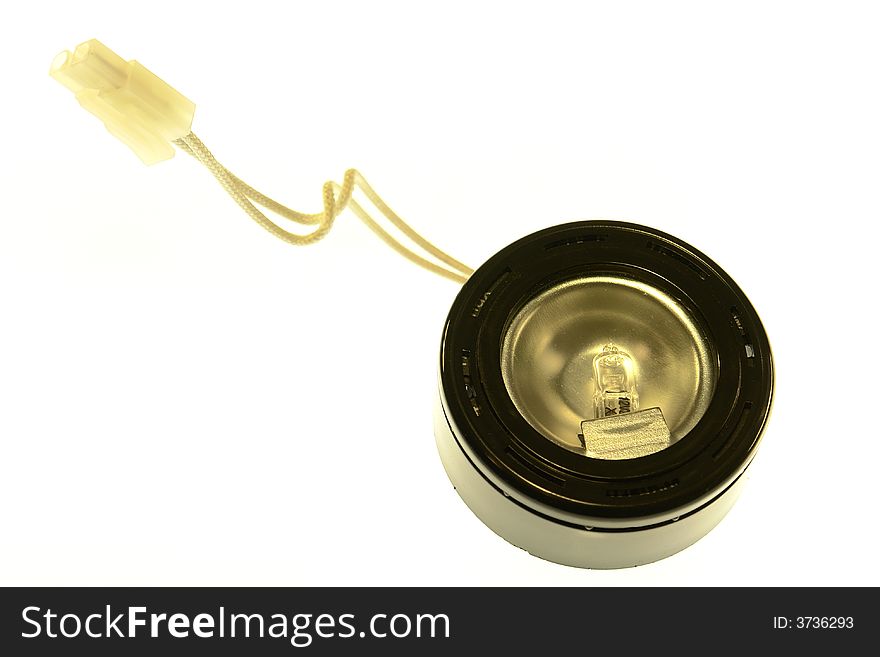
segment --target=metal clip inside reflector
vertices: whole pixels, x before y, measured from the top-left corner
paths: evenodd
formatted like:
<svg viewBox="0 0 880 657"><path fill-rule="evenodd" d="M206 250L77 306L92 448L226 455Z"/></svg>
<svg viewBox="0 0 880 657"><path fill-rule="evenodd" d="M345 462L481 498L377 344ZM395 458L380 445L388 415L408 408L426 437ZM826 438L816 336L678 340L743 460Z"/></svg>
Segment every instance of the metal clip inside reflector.
<svg viewBox="0 0 880 657"><path fill-rule="evenodd" d="M667 448L671 442L671 435L661 410L657 408L650 408L645 410L591 420L582 421L581 426L586 456L594 458L618 460L645 456Z"/></svg>

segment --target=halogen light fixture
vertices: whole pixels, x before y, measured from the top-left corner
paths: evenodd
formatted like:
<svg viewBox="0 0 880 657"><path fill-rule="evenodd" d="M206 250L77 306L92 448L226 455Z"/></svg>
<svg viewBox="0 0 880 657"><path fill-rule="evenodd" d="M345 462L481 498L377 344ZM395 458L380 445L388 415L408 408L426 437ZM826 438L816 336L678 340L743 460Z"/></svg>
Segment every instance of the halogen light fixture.
<svg viewBox="0 0 880 657"><path fill-rule="evenodd" d="M435 437L445 470L462 499L487 526L511 543L545 559L574 566L597 568L631 567L666 557L696 542L720 521L736 500L766 424L772 400L773 368L768 339L754 308L733 280L714 262L681 240L652 228L623 222L585 221L552 227L511 243L474 271L422 238L387 206L356 170L347 171L342 184L326 183L321 213L293 211L251 187L220 164L190 129L196 106L137 62L126 61L94 39L56 57L49 72L148 165L172 157L176 146L206 166L247 214L277 237L298 246L322 239L338 215L348 208L390 246L414 263L463 285L449 313L441 342L439 388L435 417ZM356 190L417 248L407 246L382 227L354 196ZM270 220L265 211L313 229L305 233L291 232Z"/></svg>
<svg viewBox="0 0 880 657"><path fill-rule="evenodd" d="M548 560L581 567L612 568L639 565L669 556L698 540L719 522L735 501L766 424L771 402L773 377L770 350L761 322L745 295L718 266L694 248L661 231L621 222L579 222L550 228L519 240L496 254L467 280L452 307L443 336L435 433L442 460L461 497L483 522L510 542Z"/></svg>

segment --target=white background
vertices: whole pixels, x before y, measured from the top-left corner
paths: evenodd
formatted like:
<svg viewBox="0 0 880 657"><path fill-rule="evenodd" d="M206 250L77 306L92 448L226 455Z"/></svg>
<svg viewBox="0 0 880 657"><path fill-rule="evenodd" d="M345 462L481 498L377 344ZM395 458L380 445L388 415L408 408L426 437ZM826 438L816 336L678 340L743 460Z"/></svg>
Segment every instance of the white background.
<svg viewBox="0 0 880 657"><path fill-rule="evenodd" d="M876 535L880 430L876 420L878 215L880 22L869 2L631 3L192 3L156 1L135 6L117 2L14 3L4 9L0 254L0 584L160 585L515 584L566 585L879 584ZM717 260L746 291L761 315L775 350L777 391L773 415L743 497L723 523L697 545L659 563L622 571L594 572L549 564L511 546L484 527L455 494L436 455L431 422L440 331L457 286L414 267L383 246L351 215L343 216L325 242L301 250L277 241L250 221L197 164L184 156L147 169L46 74L54 54L93 37L147 66L198 104L194 129L226 165L258 187L305 211L320 210L320 184L356 165L396 210L436 243L473 266L521 235L573 219L608 218L647 224L679 236Z"/></svg>

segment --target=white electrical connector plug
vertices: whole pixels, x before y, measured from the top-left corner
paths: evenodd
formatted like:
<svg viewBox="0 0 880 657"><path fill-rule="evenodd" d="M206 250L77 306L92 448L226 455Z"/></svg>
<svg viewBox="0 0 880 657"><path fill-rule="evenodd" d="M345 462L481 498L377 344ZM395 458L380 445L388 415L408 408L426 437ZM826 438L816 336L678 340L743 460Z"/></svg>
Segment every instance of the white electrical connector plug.
<svg viewBox="0 0 880 657"><path fill-rule="evenodd" d="M144 163L151 164L172 158L176 151L171 143L190 134L195 108L195 104L136 61L126 61L99 41L91 40L80 45L71 52L65 50L55 58L50 69L50 75L73 92L80 105L101 120L109 131L132 149Z"/></svg>

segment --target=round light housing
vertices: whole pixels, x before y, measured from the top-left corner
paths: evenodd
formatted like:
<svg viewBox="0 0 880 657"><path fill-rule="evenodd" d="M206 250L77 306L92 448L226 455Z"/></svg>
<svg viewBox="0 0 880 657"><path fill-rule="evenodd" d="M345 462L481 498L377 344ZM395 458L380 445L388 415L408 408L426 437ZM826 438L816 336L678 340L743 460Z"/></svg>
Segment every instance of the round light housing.
<svg viewBox="0 0 880 657"><path fill-rule="evenodd" d="M484 523L510 542L548 560L580 567L613 568L642 564L671 555L698 540L720 521L737 497L745 471L754 456L770 410L773 382L772 360L765 332L748 299L723 270L693 247L660 231L633 224L595 221L565 224L530 235L501 250L471 276L454 301L443 333L435 435L444 467L463 500Z"/></svg>

